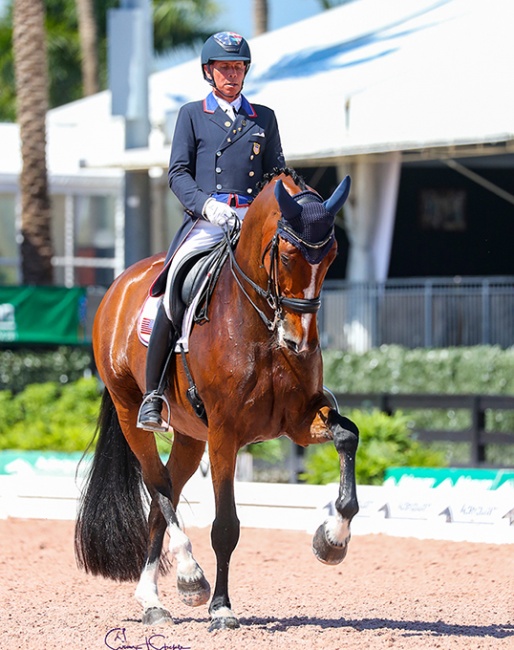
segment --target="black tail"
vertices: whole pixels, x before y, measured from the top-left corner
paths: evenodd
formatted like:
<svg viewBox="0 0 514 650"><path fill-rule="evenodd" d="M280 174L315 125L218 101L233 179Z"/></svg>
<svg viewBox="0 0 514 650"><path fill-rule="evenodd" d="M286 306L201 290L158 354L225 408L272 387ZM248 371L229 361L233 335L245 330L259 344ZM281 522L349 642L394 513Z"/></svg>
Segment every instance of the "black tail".
<svg viewBox="0 0 514 650"><path fill-rule="evenodd" d="M97 430L99 436L91 468L88 475L82 496L75 531L75 549L78 565L87 572L121 581L138 580L146 557L148 542L148 529L140 464L123 436L113 401L106 388L103 395Z"/></svg>

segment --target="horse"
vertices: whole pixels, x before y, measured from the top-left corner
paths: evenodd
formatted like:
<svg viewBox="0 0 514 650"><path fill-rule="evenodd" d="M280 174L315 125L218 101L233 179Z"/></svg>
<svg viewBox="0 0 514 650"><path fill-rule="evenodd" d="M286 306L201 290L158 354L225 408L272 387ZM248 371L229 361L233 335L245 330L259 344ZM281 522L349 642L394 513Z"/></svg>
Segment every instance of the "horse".
<svg viewBox="0 0 514 650"><path fill-rule="evenodd" d="M181 355L173 355L167 371L166 395L173 440L169 457L164 464L159 455L154 434L135 427L143 392L146 349L136 335L137 315L152 285L163 269L164 256L160 254L137 262L122 273L108 289L98 309L93 326L93 349L97 369L104 386L97 430L98 441L80 502L75 529L75 550L78 565L89 573L120 581L138 581L134 596L142 607L143 625L172 624L172 614L160 601L157 583L159 573L169 569L169 557L176 562L178 596L191 607L209 603L209 631L240 627L229 597L229 563L241 532L233 493L237 452L248 444L286 436L301 447L333 440L340 459L340 484L334 513L321 524L313 536L313 553L323 563L336 564L344 560L350 539L350 524L358 509L355 481L355 457L360 433L354 423L339 413L332 395L324 389L317 317L323 280L338 250L334 232L335 215L348 197L350 180L347 176L326 202L290 168L267 175L240 228L239 241L223 264L208 304L208 318L192 327L186 365L180 363ZM181 526L176 512L182 489L198 468L207 444L215 503L215 516L211 529L211 541L217 564L215 585L211 600L210 585L194 557L190 541ZM193 377L207 417L199 417L186 395ZM169 553L162 553L166 530L169 535Z"/></svg>

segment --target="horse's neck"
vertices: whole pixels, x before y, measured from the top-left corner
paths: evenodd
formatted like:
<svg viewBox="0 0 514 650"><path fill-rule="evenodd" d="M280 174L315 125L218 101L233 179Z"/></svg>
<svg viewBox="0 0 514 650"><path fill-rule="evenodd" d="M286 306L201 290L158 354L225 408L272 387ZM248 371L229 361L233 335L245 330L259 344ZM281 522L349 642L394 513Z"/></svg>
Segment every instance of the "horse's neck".
<svg viewBox="0 0 514 650"><path fill-rule="evenodd" d="M262 192L250 207L243 223L240 237L236 251L236 258L238 263L245 272L256 281L259 275L262 280L267 276L262 264L262 258L265 247L271 240L276 229L276 223L270 223L269 216L276 207L273 201L273 191L271 183Z"/></svg>

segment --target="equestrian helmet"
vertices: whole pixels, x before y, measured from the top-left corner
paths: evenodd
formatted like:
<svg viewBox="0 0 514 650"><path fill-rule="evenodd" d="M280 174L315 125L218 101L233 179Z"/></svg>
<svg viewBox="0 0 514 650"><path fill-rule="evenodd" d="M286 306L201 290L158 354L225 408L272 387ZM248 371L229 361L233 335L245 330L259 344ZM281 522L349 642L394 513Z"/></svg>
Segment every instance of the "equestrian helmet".
<svg viewBox="0 0 514 650"><path fill-rule="evenodd" d="M204 65L208 65L215 61L244 61L246 69L245 75L247 73L251 62L251 54L249 46L246 40L236 32L219 32L209 37L203 46L201 53L201 61L203 76L211 84L211 80L206 77L204 69Z"/></svg>

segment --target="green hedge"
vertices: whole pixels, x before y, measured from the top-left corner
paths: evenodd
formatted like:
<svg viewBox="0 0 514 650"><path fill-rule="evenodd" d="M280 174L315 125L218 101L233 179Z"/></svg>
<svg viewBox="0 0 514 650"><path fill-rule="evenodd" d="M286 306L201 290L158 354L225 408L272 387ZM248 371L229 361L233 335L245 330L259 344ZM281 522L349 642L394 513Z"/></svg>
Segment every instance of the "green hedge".
<svg viewBox="0 0 514 650"><path fill-rule="evenodd" d="M388 393L485 394L514 395L514 348L505 349L495 346L462 347L445 349L407 349L397 346L383 346L361 354L333 351L324 351L324 382L335 393ZM463 430L471 427L471 415L468 410L455 410L418 409L405 411L411 430L422 429ZM486 412L486 430L514 432L514 411L491 411ZM469 462L469 448L468 443L439 443L430 446L445 452L448 464L459 464ZM487 463L514 465L514 446L489 445L487 449Z"/></svg>
<svg viewBox="0 0 514 650"><path fill-rule="evenodd" d="M54 382L30 385L21 392L13 395L10 391L0 391L0 449L46 450L71 452L85 450L94 433L100 405L100 388L96 377L82 379L65 385Z"/></svg>
<svg viewBox="0 0 514 650"><path fill-rule="evenodd" d="M0 389L9 388L0 392L0 448L36 449L62 451L83 451L93 436L100 402L100 388L95 378L79 379L91 366L90 350L63 347L39 352L24 350L5 350L0 353ZM335 392L362 393L370 392L514 394L514 347L507 350L488 346L442 350L409 350L394 346L384 346L362 354L324 350L325 384ZM411 438L417 428L463 429L470 425L468 413L450 410L443 412L425 410L404 413ZM514 431L514 413L487 413L487 427L496 430ZM441 445L430 446L430 451L444 452L446 463L466 462L467 453L457 445ZM265 443L253 447L254 454L273 460L282 455L282 446L274 440L268 450ZM491 462L512 464L514 452L504 447L492 450ZM165 453L170 445L158 439L159 448ZM359 453L364 454L364 442Z"/></svg>
<svg viewBox="0 0 514 650"><path fill-rule="evenodd" d="M77 380L89 373L92 366L92 353L89 347L58 346L37 349L20 348L0 349L0 390L9 390L16 394L29 385L38 383L55 382L63 384Z"/></svg>
<svg viewBox="0 0 514 650"><path fill-rule="evenodd" d="M514 395L514 347L505 350L495 346L479 346L468 348L463 347L443 349L408 349L397 346L382 346L363 353L353 353L329 350L324 351L324 382L333 392L360 393L433 393L458 394L466 393L487 394L505 394Z"/></svg>

